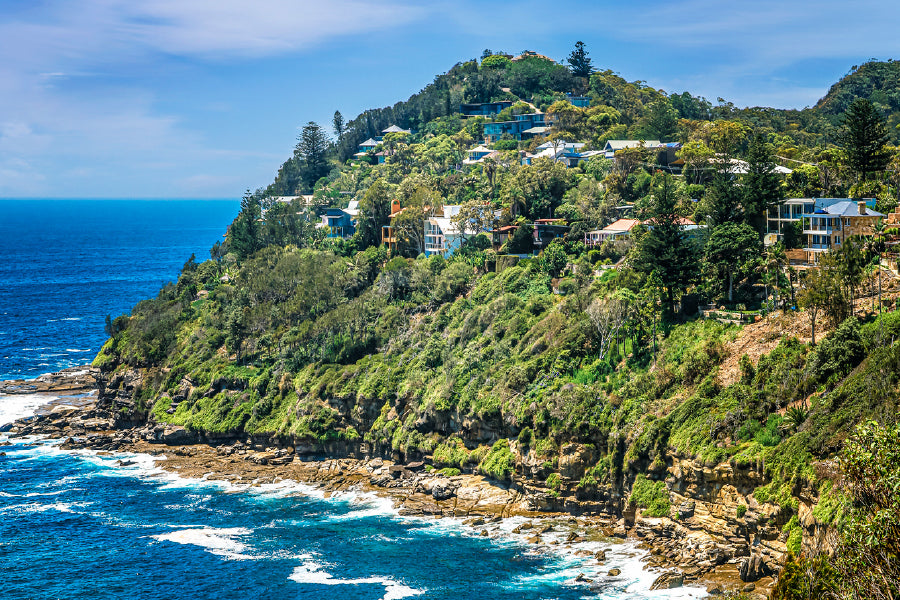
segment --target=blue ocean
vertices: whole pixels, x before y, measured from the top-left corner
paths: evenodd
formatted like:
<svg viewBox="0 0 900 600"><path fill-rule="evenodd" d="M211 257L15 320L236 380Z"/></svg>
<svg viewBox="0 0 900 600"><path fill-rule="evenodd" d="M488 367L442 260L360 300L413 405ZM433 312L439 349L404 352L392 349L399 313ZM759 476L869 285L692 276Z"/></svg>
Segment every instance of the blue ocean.
<svg viewBox="0 0 900 600"><path fill-rule="evenodd" d="M631 544L598 539L567 545L565 520L555 527L558 545L535 546L511 531L522 518L487 524L488 536L457 521L400 517L386 500L363 493L325 497L315 489L294 481L251 487L181 478L161 470L149 456L60 450L55 440L10 438L0 434L0 598L14 600L87 598L103 600L124 598L193 600L315 598L391 600L401 598L462 599L700 597L703 589L649 592L655 574L642 570L641 551ZM104 340L103 317L120 315L173 279L192 252L202 261L238 210L237 201L0 201L0 379L22 378L89 362ZM51 396L0 396L0 425L32 413ZM601 566L588 553L605 548L608 560ZM574 581L581 572L595 584ZM622 569L619 576L607 576L610 568Z"/></svg>

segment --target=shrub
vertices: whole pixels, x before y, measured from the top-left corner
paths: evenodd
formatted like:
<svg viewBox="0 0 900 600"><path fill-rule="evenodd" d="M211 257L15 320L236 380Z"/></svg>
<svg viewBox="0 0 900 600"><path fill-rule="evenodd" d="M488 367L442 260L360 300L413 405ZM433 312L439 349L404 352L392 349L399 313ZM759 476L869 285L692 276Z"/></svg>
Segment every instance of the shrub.
<svg viewBox="0 0 900 600"><path fill-rule="evenodd" d="M496 442L481 462L478 469L484 474L497 480L502 481L509 480L514 470L515 458L510 450L507 440L501 439Z"/></svg>
<svg viewBox="0 0 900 600"><path fill-rule="evenodd" d="M518 443L521 448L528 448L531 444L533 440L533 432L531 428L527 427L520 431L519 435L517 439Z"/></svg>
<svg viewBox="0 0 900 600"><path fill-rule="evenodd" d="M749 508L745 505L741 504L742 505L738 505L736 510L736 514L738 518L743 518Z"/></svg>
<svg viewBox="0 0 900 600"><path fill-rule="evenodd" d="M561 476L557 473L552 473L546 478L546 483L547 487L553 490L558 490L561 484Z"/></svg>
<svg viewBox="0 0 900 600"><path fill-rule="evenodd" d="M634 483L629 501L635 504L645 510L644 515L651 517L663 517L668 515L671 508L668 491L664 482L660 481L655 482L649 479L645 476L639 476Z"/></svg>

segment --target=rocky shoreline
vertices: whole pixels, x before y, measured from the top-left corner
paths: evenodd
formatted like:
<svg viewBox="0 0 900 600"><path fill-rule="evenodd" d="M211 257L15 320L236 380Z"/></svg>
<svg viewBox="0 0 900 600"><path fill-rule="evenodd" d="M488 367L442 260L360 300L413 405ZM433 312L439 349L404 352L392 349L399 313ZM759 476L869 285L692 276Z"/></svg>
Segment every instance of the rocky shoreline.
<svg viewBox="0 0 900 600"><path fill-rule="evenodd" d="M720 492L735 474L718 472L683 460L674 465L676 478L670 494L677 504L677 519L645 517L632 507L621 514L576 514L548 511L524 486L504 485L475 474L444 475L420 461L403 463L378 458L333 458L311 455L304 449L243 437L199 443L195 434L177 426L122 423L119 415L98 405L96 397L87 394L101 382L99 373L86 367L71 369L34 380L0 384L0 394L56 393L63 396L33 416L2 428L9 436L35 435L64 440L60 448L148 454L158 456L157 466L183 477L227 481L238 484L257 485L287 480L314 485L327 496L341 492L372 492L390 499L399 514L427 518L454 517L486 536L498 534L490 525L510 516L525 520L512 531L529 544L573 547L583 540L634 540L645 553L645 568L658 574L652 589L669 589L687 585L703 587L711 595L740 591L759 599L768 596L786 548L777 531L766 531L763 507L753 506L745 518L730 518L695 497L698 486L717 481ZM606 557L602 551L593 556L581 554L601 571ZM604 576L616 578L618 569L612 568ZM595 585L589 578L582 578L583 583Z"/></svg>

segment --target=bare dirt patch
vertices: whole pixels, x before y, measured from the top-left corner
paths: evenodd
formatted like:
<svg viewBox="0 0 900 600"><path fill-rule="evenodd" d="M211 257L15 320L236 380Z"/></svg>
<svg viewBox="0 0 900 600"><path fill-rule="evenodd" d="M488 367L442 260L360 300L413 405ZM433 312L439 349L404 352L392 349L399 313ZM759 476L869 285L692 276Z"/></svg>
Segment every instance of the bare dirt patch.
<svg viewBox="0 0 900 600"><path fill-rule="evenodd" d="M718 381L723 386L732 384L740 379L740 359L745 354L756 364L761 356L770 352L778 345L783 337L795 337L805 343L810 343L810 321L808 312L791 312L783 313L779 311L769 315L756 322L744 326L735 339L725 344L726 357L719 370ZM817 321L817 339L826 334L824 319L820 318Z"/></svg>

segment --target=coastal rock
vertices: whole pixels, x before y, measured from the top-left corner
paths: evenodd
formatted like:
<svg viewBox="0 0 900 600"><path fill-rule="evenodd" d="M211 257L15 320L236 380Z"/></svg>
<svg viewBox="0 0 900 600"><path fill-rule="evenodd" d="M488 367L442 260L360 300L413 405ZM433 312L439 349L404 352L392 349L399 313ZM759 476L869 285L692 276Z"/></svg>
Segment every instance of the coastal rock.
<svg viewBox="0 0 900 600"><path fill-rule="evenodd" d="M754 553L749 557L742 560L739 569L739 574L741 581L748 582L753 582L757 581L763 577L772 574L770 570L766 565L762 557L758 553Z"/></svg>
<svg viewBox="0 0 900 600"><path fill-rule="evenodd" d="M613 577L615 577L621 574L621 570L617 568L613 568L608 571L608 576Z"/></svg>
<svg viewBox="0 0 900 600"><path fill-rule="evenodd" d="M438 480L431 486L431 494L434 499L438 501L445 500L452 498L455 494L455 488L449 480Z"/></svg>
<svg viewBox="0 0 900 600"><path fill-rule="evenodd" d="M184 427L180 426L167 426L160 432L156 432L156 441L168 445L176 445L189 444L196 441L195 435Z"/></svg>
<svg viewBox="0 0 900 600"><path fill-rule="evenodd" d="M656 590L675 589L683 586L684 580L684 575L677 571L672 571L661 574L651 585L651 590Z"/></svg>
<svg viewBox="0 0 900 600"><path fill-rule="evenodd" d="M686 500L679 506L678 511L678 516L680 520L688 519L694 516L694 514L696 503L691 500Z"/></svg>

